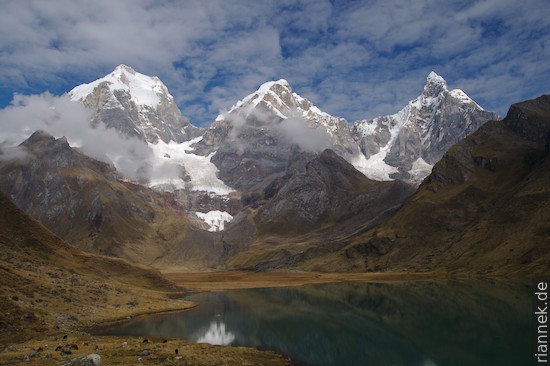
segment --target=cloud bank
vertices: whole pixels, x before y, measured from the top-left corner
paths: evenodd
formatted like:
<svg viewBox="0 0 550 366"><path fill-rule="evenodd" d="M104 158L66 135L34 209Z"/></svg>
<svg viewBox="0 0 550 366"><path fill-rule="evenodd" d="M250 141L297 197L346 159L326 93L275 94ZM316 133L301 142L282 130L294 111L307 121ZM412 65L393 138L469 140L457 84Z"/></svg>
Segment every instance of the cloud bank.
<svg viewBox="0 0 550 366"><path fill-rule="evenodd" d="M168 86L183 112L195 125L209 125L220 111L227 108L268 80L287 79L296 91L330 114L353 120L396 112L420 92L425 78L432 69L445 77L452 88L461 88L485 108L504 114L511 103L547 93L550 82L550 22L550 7L545 0L486 0L445 2L433 0L404 1L388 0L351 1L307 0L254 2L246 0L223 1L111 0L88 1L84 0L29 1L7 0L2 2L0 23L0 101L7 106L14 92L39 93L48 90L58 95L83 82L89 82L108 73L118 64L125 63L146 74L159 76Z"/></svg>
<svg viewBox="0 0 550 366"><path fill-rule="evenodd" d="M90 125L91 112L81 104L73 102L66 96L56 97L47 92L39 95L15 95L11 105L4 109L0 110L0 126L2 131L0 143L4 146L3 159L12 158L22 154L21 150L15 149L6 149L6 146L15 146L21 143L37 130L43 130L57 138L65 136L72 147L78 148L85 154L98 160L113 164L119 173L134 180L149 180L152 176L157 179L166 178L178 178L183 172L179 165L167 162L159 163L150 147L143 141L138 139L120 135L117 131L100 124L96 127Z"/></svg>
<svg viewBox="0 0 550 366"><path fill-rule="evenodd" d="M332 146L332 140L330 135L323 129L315 129L308 126L307 122L304 118L296 117L290 117L280 122L276 127L276 131L282 135L282 137L290 142L299 146L301 150L308 152L319 152Z"/></svg>

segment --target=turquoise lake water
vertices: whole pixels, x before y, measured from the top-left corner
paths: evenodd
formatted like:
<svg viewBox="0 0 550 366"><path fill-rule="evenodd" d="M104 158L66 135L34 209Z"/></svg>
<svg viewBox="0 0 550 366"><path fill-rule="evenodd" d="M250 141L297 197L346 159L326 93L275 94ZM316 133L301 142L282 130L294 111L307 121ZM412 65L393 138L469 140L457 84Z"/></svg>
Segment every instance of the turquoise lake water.
<svg viewBox="0 0 550 366"><path fill-rule="evenodd" d="M182 338L194 342L273 349L289 356L295 365L458 366L514 366L530 364L532 352L531 317L531 288L526 284L484 280L467 282L450 281L378 284L359 282L350 282L272 289L256 289L198 293L185 298L200 303L199 307L183 312L143 316L115 326L101 329L97 334L110 335L132 335Z"/></svg>

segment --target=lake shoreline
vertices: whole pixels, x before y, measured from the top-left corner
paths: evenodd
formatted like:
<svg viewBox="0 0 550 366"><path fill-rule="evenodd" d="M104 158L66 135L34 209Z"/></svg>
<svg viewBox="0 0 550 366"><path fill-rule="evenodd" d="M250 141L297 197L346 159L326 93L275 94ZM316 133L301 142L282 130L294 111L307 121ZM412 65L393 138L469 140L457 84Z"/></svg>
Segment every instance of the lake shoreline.
<svg viewBox="0 0 550 366"><path fill-rule="evenodd" d="M361 282L382 282L380 283L419 281L429 281L455 279L473 279L468 275L453 274L445 272L385 272L351 273L297 272L258 272L236 271L190 272L170 271L161 271L162 275L177 285L191 292L218 291L224 291L240 289L267 288L303 286L301 285L328 283L356 281Z"/></svg>
<svg viewBox="0 0 550 366"><path fill-rule="evenodd" d="M526 321L516 322L516 314L523 314L529 291L528 284L516 279L494 278L471 278L464 280L455 278L422 275L403 281L403 276L324 276L284 273L269 277L280 286L273 286L262 273L246 283L234 283L242 274L233 273L228 279L227 273L209 273L202 276L192 275L195 281L209 277L208 288L204 285L187 299L202 305L189 311L134 320L102 334L111 336L151 334L216 344L234 344L277 351L299 362L311 362L316 365L325 365L322 359L341 359L345 365L367 357L376 357L377 362L386 360L389 349L402 349L401 360L448 360L462 353L462 344L469 344L469 351L477 357L485 357L499 347L499 343L486 343L480 349L469 334L469 329L476 329L487 336L491 334L524 334ZM515 350L514 357L523 359L527 348L524 341L519 347L512 337L506 339L508 348ZM439 335L449 329L457 329L452 337L459 337L458 348L449 347ZM335 347L322 347L312 352L308 334L313 328L319 343ZM412 346L411 339L421 339L425 343L419 348ZM280 287L290 279L298 279L290 286ZM429 335L424 332L416 333L418 329L433 329ZM360 344L362 335L367 334L368 343ZM235 290L219 290L222 284ZM341 330L342 334L334 337L335 328ZM273 343L277 333L281 343ZM154 333L147 333L147 327L152 327ZM325 282L338 277L341 281ZM363 354L368 344L372 349ZM501 364L514 365L513 357L511 362ZM498 308L492 308L490 304L498 304ZM474 327L478 324L483 324L479 329ZM435 314L439 320L433 321ZM483 349L492 350L487 353Z"/></svg>
<svg viewBox="0 0 550 366"><path fill-rule="evenodd" d="M179 287L178 291L153 296L149 291L140 291L144 301L148 302L149 309L141 304L136 309L110 310L109 316L96 312L87 319L80 319L79 325L62 333L58 332L48 332L43 336L38 336L21 343L6 343L4 352L0 352L0 363L7 362L11 364L26 364L23 358L35 349L44 348L45 344L59 345L64 334L80 344L90 344L89 350L84 347L72 356L59 357L58 352L43 351L43 355L50 354L47 362L43 356L37 364L50 364L54 362L67 361L77 356L92 353L91 344L107 351L102 353L102 361L107 363L129 360L128 352L119 351L121 337L92 335L93 329L112 324L122 323L130 319L142 316L182 311L199 306L197 302L182 301L184 296L192 293L224 291L243 289L292 287L315 284L350 282L393 283L429 281L443 281L461 279L477 280L481 278L466 275L462 276L442 272L408 273L324 273L302 272L253 272L235 271L213 272L186 272L166 271L161 274ZM195 359L195 350L200 353L211 347L221 358L226 353L239 360L247 360L266 357L270 360L267 364L286 365L290 362L284 355L273 352L250 348L203 345L193 348L191 343L178 339L168 339L165 345L158 339L155 344L156 352L166 360L173 359L173 350L168 349L177 343L179 347L186 347L190 350L188 356L194 359L197 364L208 365L210 361ZM144 337L123 337L138 347ZM90 307L100 308L100 304L90 304ZM135 363L139 354L138 353L131 363ZM235 354L234 348L241 350ZM481 279L490 277L485 275Z"/></svg>

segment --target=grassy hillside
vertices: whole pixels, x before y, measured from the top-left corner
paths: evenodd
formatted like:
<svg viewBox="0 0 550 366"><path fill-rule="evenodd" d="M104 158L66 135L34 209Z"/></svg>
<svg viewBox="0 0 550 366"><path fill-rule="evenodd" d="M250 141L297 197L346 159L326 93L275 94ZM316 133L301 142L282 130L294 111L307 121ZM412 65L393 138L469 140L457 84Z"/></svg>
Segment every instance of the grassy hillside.
<svg viewBox="0 0 550 366"><path fill-rule="evenodd" d="M158 272L134 266L123 260L88 254L82 252L64 242L17 208L5 195L0 193L0 302L4 311L0 312L0 343L24 339L35 335L70 331L82 326L89 325L91 321L115 319L128 315L163 308L183 308L190 305L179 301L170 301L165 295L179 292L175 285L162 277ZM152 304L159 300L166 301L166 305ZM135 306L127 306L131 301L136 301Z"/></svg>

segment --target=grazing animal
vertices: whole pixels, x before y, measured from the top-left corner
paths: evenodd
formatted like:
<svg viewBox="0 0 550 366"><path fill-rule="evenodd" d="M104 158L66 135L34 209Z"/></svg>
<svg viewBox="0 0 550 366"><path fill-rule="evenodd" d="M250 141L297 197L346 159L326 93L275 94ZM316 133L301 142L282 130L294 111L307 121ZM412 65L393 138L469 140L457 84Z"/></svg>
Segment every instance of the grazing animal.
<svg viewBox="0 0 550 366"><path fill-rule="evenodd" d="M68 336L66 335L65 335L61 338L64 340L66 340Z"/></svg>
<svg viewBox="0 0 550 366"><path fill-rule="evenodd" d="M61 350L63 347L61 346L57 346L55 349L56 352Z"/></svg>
<svg viewBox="0 0 550 366"><path fill-rule="evenodd" d="M176 356L179 352L179 351L176 347L175 352Z"/></svg>
<svg viewBox="0 0 550 366"><path fill-rule="evenodd" d="M148 339L144 339L142 343L147 343L150 341Z"/></svg>
<svg viewBox="0 0 550 366"><path fill-rule="evenodd" d="M165 339L164 338L163 343L166 343L169 342Z"/></svg>

